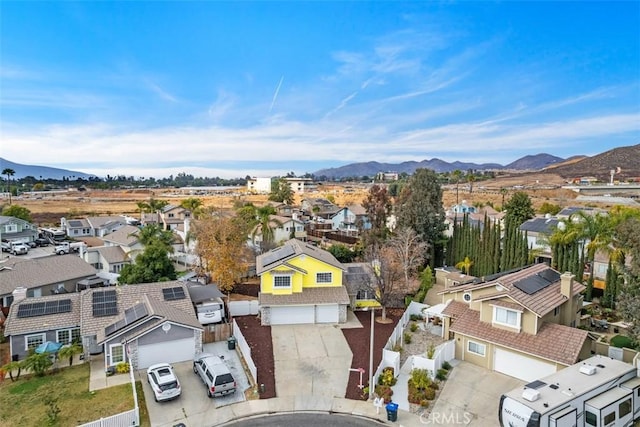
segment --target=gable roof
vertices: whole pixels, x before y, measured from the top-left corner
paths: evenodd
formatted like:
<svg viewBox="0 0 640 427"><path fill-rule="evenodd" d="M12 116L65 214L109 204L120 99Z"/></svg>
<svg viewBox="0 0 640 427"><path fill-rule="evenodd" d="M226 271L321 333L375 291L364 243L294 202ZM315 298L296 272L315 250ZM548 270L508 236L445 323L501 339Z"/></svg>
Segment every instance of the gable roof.
<svg viewBox="0 0 640 427"><path fill-rule="evenodd" d="M191 326L200 327L200 325L197 321L190 296L185 284L179 281L169 281L164 282L128 285L121 285L113 287L89 289L81 292L81 327L83 336L92 335L103 336L104 332L104 328L117 321L123 314L126 309L130 308L139 303L151 301L159 301L185 313L192 318ZM115 290L117 301L117 314L109 316L97 317L93 316L93 294L96 292L101 292L106 290ZM182 288L185 294L185 298L171 301L164 301L163 289L178 287ZM165 313L167 309L160 307L158 313Z"/></svg>
<svg viewBox="0 0 640 427"><path fill-rule="evenodd" d="M128 324L119 331L108 337L104 328L98 330L96 335L98 345L109 339L117 338L119 342L124 342L135 338L153 329L166 321L167 321L198 329L203 329L201 324L197 320L193 311L190 313L186 312L167 302L150 297L146 294L141 295L141 302L147 311L147 316L141 318ZM124 309L118 317L112 320L112 324L125 318Z"/></svg>
<svg viewBox="0 0 640 427"><path fill-rule="evenodd" d="M289 260L304 254L325 263L340 269L344 270L344 266L329 252L296 239L290 239L281 246L256 257L256 273L259 275L276 267L284 264Z"/></svg>
<svg viewBox="0 0 640 427"><path fill-rule="evenodd" d="M537 233L550 234L558 224L560 221L556 218L547 218L539 217L537 218L529 219L519 226L520 230L532 233Z"/></svg>
<svg viewBox="0 0 640 427"><path fill-rule="evenodd" d="M98 217L88 217L87 220L91 227L95 229L106 227L119 224L126 225L126 219L120 216L100 216Z"/></svg>
<svg viewBox="0 0 640 427"><path fill-rule="evenodd" d="M32 225L31 223L20 218L9 216L0 215L0 225L8 224L13 223L20 223Z"/></svg>
<svg viewBox="0 0 640 427"><path fill-rule="evenodd" d="M105 241L118 245L127 246L132 246L139 242L138 235L140 229L134 226L129 225L125 225L119 229L101 238Z"/></svg>
<svg viewBox="0 0 640 427"><path fill-rule="evenodd" d="M51 330L78 327L80 324L80 293L68 293L42 297L28 298L15 302L11 305L5 326L4 334L7 336L41 332ZM67 299L71 300L71 311L67 312L30 317L18 317L17 314L21 305L31 304L41 302L66 300Z"/></svg>
<svg viewBox="0 0 640 427"><path fill-rule="evenodd" d="M74 280L80 280L84 278L96 275L97 271L95 268L76 255L72 254L65 255L54 255L32 259L13 257L6 260L0 263L0 295L9 294L17 287L23 286L27 289Z"/></svg>
<svg viewBox="0 0 640 427"><path fill-rule="evenodd" d="M445 294L455 292L462 292L472 290L481 289L493 286L500 287L496 292L486 295L481 298L473 298L478 301L483 301L506 296L541 317L565 302L566 298L561 293L561 278L534 293L528 294L514 285L524 279L541 276L548 270L556 272L545 264L539 263L506 275L501 276L496 279L478 284L469 284L452 287L438 293ZM584 285L572 279L572 296L578 294L586 289Z"/></svg>
<svg viewBox="0 0 640 427"><path fill-rule="evenodd" d="M87 252L98 252L109 264L118 263L124 262L128 260L127 256L123 249L119 246L101 246L88 249L87 248Z"/></svg>
<svg viewBox="0 0 640 427"><path fill-rule="evenodd" d="M467 308L451 325L450 330L454 332L482 340L565 365L570 365L577 362L581 350L588 336L588 331L576 328L545 322L535 335L522 332L514 332L493 327L488 323L480 321L480 312Z"/></svg>

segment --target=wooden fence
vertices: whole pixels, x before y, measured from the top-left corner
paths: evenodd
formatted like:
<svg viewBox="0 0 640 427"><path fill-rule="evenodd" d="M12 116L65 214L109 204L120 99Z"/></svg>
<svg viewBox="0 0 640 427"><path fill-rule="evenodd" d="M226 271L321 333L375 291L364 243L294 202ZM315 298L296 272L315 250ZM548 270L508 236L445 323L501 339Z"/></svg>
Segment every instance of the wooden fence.
<svg viewBox="0 0 640 427"><path fill-rule="evenodd" d="M215 342L224 341L231 336L232 332L232 325L228 323L218 324L208 325L204 326L203 335L203 344L211 343Z"/></svg>

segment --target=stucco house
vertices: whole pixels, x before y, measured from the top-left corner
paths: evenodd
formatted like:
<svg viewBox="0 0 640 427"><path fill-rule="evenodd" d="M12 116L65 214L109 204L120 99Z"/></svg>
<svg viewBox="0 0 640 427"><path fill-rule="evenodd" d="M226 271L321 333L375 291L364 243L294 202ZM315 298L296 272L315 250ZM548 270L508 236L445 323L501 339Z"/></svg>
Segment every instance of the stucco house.
<svg viewBox="0 0 640 427"><path fill-rule="evenodd" d="M24 290L24 296L28 298L75 292L79 289L79 284L88 279L96 278L97 270L76 255L70 254L68 255L54 255L32 259L15 257L0 262L0 302L3 307L9 307L14 299L14 290L18 288Z"/></svg>
<svg viewBox="0 0 640 427"><path fill-rule="evenodd" d="M191 212L181 206L167 205L159 213L159 223L164 230L174 230L184 226L185 219L191 218Z"/></svg>
<svg viewBox="0 0 640 427"><path fill-rule="evenodd" d="M132 263L132 259L124 250L121 246L100 246L98 247L90 247L81 253L81 257L98 271L97 275L106 279L115 284L119 276L120 272L124 266Z"/></svg>
<svg viewBox="0 0 640 427"><path fill-rule="evenodd" d="M11 241L18 240L28 242L34 241L38 236L38 231L36 226L22 219L9 216L0 216L0 239Z"/></svg>
<svg viewBox="0 0 640 427"><path fill-rule="evenodd" d="M61 227L70 238L89 237L102 237L111 233L128 224L125 218L121 216L100 216L98 217L90 217L78 219L71 219L61 218Z"/></svg>
<svg viewBox="0 0 640 427"><path fill-rule="evenodd" d="M292 238L305 240L307 236L304 225L301 221L289 217L274 215L270 215L269 220L271 228L273 232L273 238L272 242L274 245L278 245ZM255 246L259 248L262 247L263 237L262 227L259 223L254 229L250 237L250 239Z"/></svg>
<svg viewBox="0 0 640 427"><path fill-rule="evenodd" d="M300 210L306 215L313 217L317 217L325 219L331 218L340 208L328 200L323 198L306 198L301 201L301 205Z"/></svg>
<svg viewBox="0 0 640 427"><path fill-rule="evenodd" d="M377 308L382 306L376 298L376 277L371 263L347 263L342 265L345 269L343 277L343 281L347 291L350 301L350 305L353 310L365 310L371 307Z"/></svg>
<svg viewBox="0 0 640 427"><path fill-rule="evenodd" d="M104 246L111 247L120 247L127 257L134 260L136 256L144 250L144 245L139 240L138 236L140 229L134 226L127 225L110 234L103 237Z"/></svg>
<svg viewBox="0 0 640 427"><path fill-rule="evenodd" d="M371 224L366 211L361 205L353 204L339 209L336 213L331 216L332 228L339 231L344 232L357 234L358 233L371 228Z"/></svg>
<svg viewBox="0 0 640 427"><path fill-rule="evenodd" d="M186 285L178 281L164 282L89 289L73 294L17 300L12 307L7 320L5 333L10 337L12 354L24 357L30 348L38 345L47 340L67 343L71 340L81 340L85 356L103 354L105 369L111 369L121 362L131 361L135 369L142 369L159 362L174 363L193 359L195 354L202 351L202 326L198 323Z"/></svg>
<svg viewBox="0 0 640 427"><path fill-rule="evenodd" d="M260 255L256 259L256 272L260 279L260 289L259 300L261 323L265 325L319 323L346 323L347 307L350 303L349 297L343 282L344 266L328 252L296 239L291 239L279 247Z"/></svg>
<svg viewBox="0 0 640 427"><path fill-rule="evenodd" d="M446 306L442 311L444 323L444 336L455 340L455 357L486 368L527 381L531 381L546 376L589 356L591 345L587 331L576 328L579 321L584 285L575 281L570 273L561 274L544 264L536 264L485 282L467 284L450 287L440 292Z"/></svg>
<svg viewBox="0 0 640 427"><path fill-rule="evenodd" d="M537 251L538 262L544 262L551 263L552 257L551 248L548 241L549 236L550 236L558 226L562 227L562 221L555 217L548 215L541 217L536 217L528 220L521 224L519 228L522 233L526 233L529 248Z"/></svg>

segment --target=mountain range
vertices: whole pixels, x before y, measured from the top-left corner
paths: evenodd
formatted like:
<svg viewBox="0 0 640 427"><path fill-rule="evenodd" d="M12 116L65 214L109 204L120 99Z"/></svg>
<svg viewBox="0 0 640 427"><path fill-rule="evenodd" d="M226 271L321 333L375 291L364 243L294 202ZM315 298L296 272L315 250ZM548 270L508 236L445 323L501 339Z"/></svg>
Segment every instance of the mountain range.
<svg viewBox="0 0 640 427"><path fill-rule="evenodd" d="M374 176L380 172L391 172L413 174L417 168L427 168L439 173L450 172L457 170L465 172L469 170L481 171L485 170L520 172L548 172L567 178L572 178L584 176L594 176L603 181L608 181L612 170L616 171L616 179L621 180L640 177L640 144L632 146L619 147L594 156L575 156L565 159L545 153L525 156L509 164L487 163L480 164L455 161L451 163L435 158L430 160L410 161L395 164L391 163L370 162L350 164L335 168L322 169L313 173L321 179L338 179L350 177ZM39 179L56 179L60 180L64 177L75 180L77 178L89 179L97 176L81 172L49 167L19 164L0 158L0 171L8 168L13 169L15 173L12 178L19 179L29 176Z"/></svg>
<svg viewBox="0 0 640 427"><path fill-rule="evenodd" d="M3 158L0 158L0 171L7 169L11 169L15 172L11 179L20 179L29 176L33 177L36 179L48 179L61 180L65 178L73 180L80 178L87 179L97 177L95 175L82 172L56 168L43 166L29 165L20 164L9 161Z"/></svg>
<svg viewBox="0 0 640 427"><path fill-rule="evenodd" d="M458 162L449 163L436 158L419 162L409 161L396 164L375 162L357 163L350 164L339 167L319 170L313 174L317 177L326 177L330 179L367 176L372 177L381 172L391 172L413 174L417 168L427 168L439 173L450 172L457 170L465 172L469 170L481 171L485 170L523 172L545 172L554 173L565 178L570 178L590 175L605 181L609 180L611 170L620 170L618 179L633 177L640 177L640 144L633 146L619 147L594 156L575 156L565 159L545 153L525 156L507 165L502 165L495 163L485 163L481 164Z"/></svg>

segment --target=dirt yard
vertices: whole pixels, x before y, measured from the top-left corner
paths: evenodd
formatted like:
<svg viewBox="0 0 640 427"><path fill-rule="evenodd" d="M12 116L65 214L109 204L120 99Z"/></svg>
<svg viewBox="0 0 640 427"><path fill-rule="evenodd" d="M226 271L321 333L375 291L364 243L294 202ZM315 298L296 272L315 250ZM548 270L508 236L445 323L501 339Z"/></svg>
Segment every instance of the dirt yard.
<svg viewBox="0 0 640 427"><path fill-rule="evenodd" d="M41 226L58 225L61 217L73 218L78 217L125 214L137 217L140 213L137 203L147 201L151 198L167 201L171 204L179 204L182 200L193 197L203 200L205 208L213 208L221 210L231 209L235 202L251 202L257 205L261 205L267 202L267 196L250 194L242 189L233 192L223 191L203 195L179 194L172 190L163 189L155 190L111 190L71 191L49 194L35 198L20 197L15 199L15 203L30 210L35 223ZM451 206L457 202L469 204L491 204L498 208L516 191L527 191L536 210L545 202L566 206L574 204L577 193L557 188L549 189L549 187L563 184L562 178L551 174L531 174L500 177L493 180L474 183L473 190L469 191L466 183L459 183L457 191L454 185L443 186L443 199L445 206ZM367 194L366 186L337 184L325 185L318 186L317 192L305 193L303 197L318 197L331 199L339 206L362 203ZM298 194L294 203L299 204L303 196ZM500 188L508 189L505 194L501 194ZM517 189L521 186L525 189Z"/></svg>

